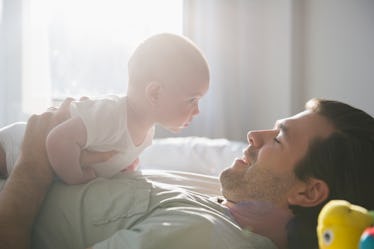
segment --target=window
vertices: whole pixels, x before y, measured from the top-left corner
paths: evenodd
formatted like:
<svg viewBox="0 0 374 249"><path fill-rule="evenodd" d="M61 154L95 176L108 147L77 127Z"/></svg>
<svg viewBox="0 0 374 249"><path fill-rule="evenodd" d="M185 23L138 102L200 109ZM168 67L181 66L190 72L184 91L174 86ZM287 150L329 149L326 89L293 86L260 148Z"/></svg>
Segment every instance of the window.
<svg viewBox="0 0 374 249"><path fill-rule="evenodd" d="M97 96L114 93L123 95L126 91L127 75L127 60L140 41L155 33L164 32L182 33L183 6L183 0L140 0L134 1L126 0L28 0L28 4L24 6L26 15L24 16L23 31L23 67L22 72L23 108L27 113L45 109L53 101L59 101L67 96Z"/></svg>

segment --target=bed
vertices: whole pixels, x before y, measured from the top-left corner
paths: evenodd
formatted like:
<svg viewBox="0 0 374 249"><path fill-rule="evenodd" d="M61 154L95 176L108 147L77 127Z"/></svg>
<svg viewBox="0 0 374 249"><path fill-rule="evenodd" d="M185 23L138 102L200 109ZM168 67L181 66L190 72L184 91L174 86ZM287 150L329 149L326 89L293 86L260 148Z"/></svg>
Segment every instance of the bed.
<svg viewBox="0 0 374 249"><path fill-rule="evenodd" d="M171 137L169 138L155 139L152 145L143 152L140 157L140 169L149 169L170 170L183 171L214 176L218 176L221 170L231 165L235 157L241 157L243 149L246 147L246 143L239 141L233 141L225 139L213 139L205 137Z"/></svg>

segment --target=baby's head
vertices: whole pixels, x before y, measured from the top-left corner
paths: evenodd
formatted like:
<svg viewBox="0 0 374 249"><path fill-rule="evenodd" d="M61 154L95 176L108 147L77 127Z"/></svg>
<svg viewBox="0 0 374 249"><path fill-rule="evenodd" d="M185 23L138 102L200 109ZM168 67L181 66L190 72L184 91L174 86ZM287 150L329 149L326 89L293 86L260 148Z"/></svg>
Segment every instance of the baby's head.
<svg viewBox="0 0 374 249"><path fill-rule="evenodd" d="M188 126L194 116L199 113L199 109L198 104L200 99L207 91L209 87L209 68L207 62L199 48L191 41L185 37L168 33L163 33L152 36L141 43L130 58L128 66L129 76L128 93L143 93L135 95L141 96L148 101L152 109L153 119L162 126L172 131L178 131L183 128Z"/></svg>

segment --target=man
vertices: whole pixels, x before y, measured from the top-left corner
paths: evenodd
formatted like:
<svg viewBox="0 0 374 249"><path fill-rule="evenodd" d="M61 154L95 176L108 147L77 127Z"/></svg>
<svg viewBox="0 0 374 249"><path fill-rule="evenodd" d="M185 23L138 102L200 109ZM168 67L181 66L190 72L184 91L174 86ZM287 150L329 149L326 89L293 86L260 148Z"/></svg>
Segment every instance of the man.
<svg viewBox="0 0 374 249"><path fill-rule="evenodd" d="M49 248L192 248L318 248L315 234L318 212L329 199L343 199L374 210L374 200L368 192L371 186L374 169L374 118L364 112L339 102L315 99L308 102L306 110L292 117L277 121L273 129L248 132L248 146L242 158L238 159L220 175L223 198L213 198L185 188L162 183L146 174L139 173L122 175L110 180L97 180L81 186L66 186L57 182L53 184L34 227L33 246ZM0 227L1 241L7 241L7 236L14 235L7 243L15 243L16 238L28 238L35 215L52 177L48 168L43 145L46 134L38 136L33 140L28 132L34 128L29 124L17 168L35 167L36 172L14 171L1 194L0 221L6 220L8 225ZM12 198L14 193L28 195L26 201ZM27 189L21 189L17 179L26 179ZM32 211L25 211L25 203L32 203ZM30 177L39 180L37 184L25 178ZM22 248L15 246L7 248Z"/></svg>

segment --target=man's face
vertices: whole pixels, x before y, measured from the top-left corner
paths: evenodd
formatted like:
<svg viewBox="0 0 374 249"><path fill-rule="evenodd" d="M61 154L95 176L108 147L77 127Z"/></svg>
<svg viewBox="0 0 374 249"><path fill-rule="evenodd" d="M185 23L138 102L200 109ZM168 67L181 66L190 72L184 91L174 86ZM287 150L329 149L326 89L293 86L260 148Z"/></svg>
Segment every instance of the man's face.
<svg viewBox="0 0 374 249"><path fill-rule="evenodd" d="M320 137L327 137L333 130L332 125L323 117L309 111L305 111L292 117L277 121L273 129L267 130L252 131L248 133L248 146L245 150L242 158L236 159L232 165L221 173L220 178L223 196L230 201L237 202L247 200L257 200L270 201L280 206L288 206L288 198L299 181L296 177L293 171L297 162L303 158L307 151L309 143L315 138Z"/></svg>

